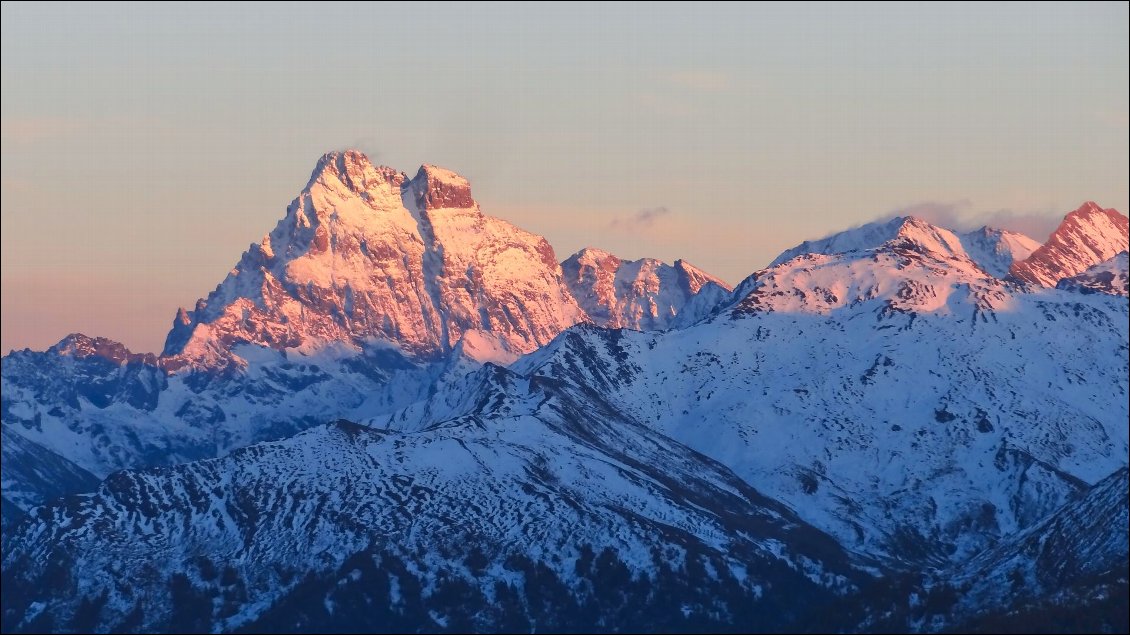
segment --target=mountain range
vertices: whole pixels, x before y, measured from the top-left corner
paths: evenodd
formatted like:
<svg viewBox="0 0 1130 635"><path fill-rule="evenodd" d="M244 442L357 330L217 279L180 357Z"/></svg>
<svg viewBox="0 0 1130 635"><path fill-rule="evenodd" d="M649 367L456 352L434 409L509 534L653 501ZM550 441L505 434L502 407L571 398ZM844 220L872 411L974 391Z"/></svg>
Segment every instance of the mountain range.
<svg viewBox="0 0 1130 635"><path fill-rule="evenodd" d="M560 261L547 240L482 213L464 177L428 164L411 177L348 150L326 154L276 227L245 252L216 290L176 315L161 355L135 353L110 340L73 333L46 351L13 351L2 358L3 631L647 630L740 631L1027 629L1038 623L1062 630L1127 629L1128 370L1127 217L1089 202L1070 213L1045 242L993 227L958 233L914 217L888 218L800 244L733 287L684 261L625 260L591 247Z"/></svg>

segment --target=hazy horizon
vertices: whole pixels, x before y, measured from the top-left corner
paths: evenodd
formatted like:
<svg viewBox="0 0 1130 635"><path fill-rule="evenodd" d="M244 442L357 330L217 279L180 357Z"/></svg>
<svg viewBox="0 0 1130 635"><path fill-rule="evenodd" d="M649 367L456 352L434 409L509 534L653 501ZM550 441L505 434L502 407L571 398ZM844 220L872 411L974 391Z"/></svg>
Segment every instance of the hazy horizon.
<svg viewBox="0 0 1130 635"><path fill-rule="evenodd" d="M1027 5L656 5L642 12L635 5L279 5L266 12L256 5L2 5L0 76L3 272L0 349L47 347L72 331L111 338L139 351L158 351L178 306L190 306L220 282L248 245L273 228L323 152L352 147L410 175L421 163L439 164L466 176L483 211L547 237L560 261L584 246L596 246L626 258L684 259L734 284L795 244L903 211L963 229L989 223L1044 239L1064 215L1087 200L1128 212L1128 12L1126 3Z"/></svg>

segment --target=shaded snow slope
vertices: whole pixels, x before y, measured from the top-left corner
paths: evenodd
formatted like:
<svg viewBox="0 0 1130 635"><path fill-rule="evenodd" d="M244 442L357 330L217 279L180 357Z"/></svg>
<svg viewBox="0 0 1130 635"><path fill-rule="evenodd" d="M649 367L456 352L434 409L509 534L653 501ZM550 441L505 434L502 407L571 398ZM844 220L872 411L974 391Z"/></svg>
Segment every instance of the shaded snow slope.
<svg viewBox="0 0 1130 635"><path fill-rule="evenodd" d="M1130 261L1128 261L1128 252L1123 251L1110 259L1092 266L1080 274L1060 280L1056 288L1084 293L1102 293L1127 297L1130 293Z"/></svg>
<svg viewBox="0 0 1130 635"><path fill-rule="evenodd" d="M747 280L745 297L694 326L661 334L626 334L613 342L598 331L577 327L515 365L519 372L567 379L597 390L623 411L728 466L758 488L794 507L805 519L858 549L899 560L942 563L958 561L1043 517L1084 487L1127 464L1127 305L1125 299L1048 290L1035 293L987 276L968 259L895 240L882 248L837 255L802 255Z"/></svg>
<svg viewBox="0 0 1130 635"><path fill-rule="evenodd" d="M1007 276L1013 263L1024 260L1041 245L1038 241L1019 233L986 226L959 236L966 253L990 275L1000 278Z"/></svg>
<svg viewBox="0 0 1130 635"><path fill-rule="evenodd" d="M465 415L409 432L373 429L341 421L283 441L240 449L226 458L161 469L115 473L93 494L69 498L31 512L4 556L4 631L37 629L166 630L180 617L197 628L228 630L274 616L287 629L353 623L394 608L416 628L448 627L444 615L467 619L476 630L500 630L507 616L479 610L505 590L529 599L510 619L522 619L526 611L551 625L611 623L654 627L735 619L746 628L796 628L814 616L803 608L824 605L866 581L833 540L799 521L788 509L762 496L723 467L618 414L594 395L542 378L528 380L491 365L474 374L472 407ZM310 587L331 603L333 589L351 578L372 606L311 603ZM647 603L631 580L667 595ZM531 594L549 576L554 584L553 595ZM569 605L597 612L570 616ZM597 593L611 582L615 600ZM60 579L53 572L61 565L72 573Z"/></svg>

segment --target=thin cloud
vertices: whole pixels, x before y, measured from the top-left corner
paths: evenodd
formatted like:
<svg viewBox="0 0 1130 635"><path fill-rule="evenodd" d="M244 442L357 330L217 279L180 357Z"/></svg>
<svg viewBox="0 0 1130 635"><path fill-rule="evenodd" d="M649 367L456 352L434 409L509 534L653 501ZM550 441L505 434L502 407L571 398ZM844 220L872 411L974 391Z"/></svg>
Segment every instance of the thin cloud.
<svg viewBox="0 0 1130 635"><path fill-rule="evenodd" d="M1049 211L1018 211L1006 209L1002 209L979 216L977 227L984 225L996 227L1024 234L1038 241L1043 242L1058 228L1068 210L1059 212Z"/></svg>
<svg viewBox="0 0 1130 635"><path fill-rule="evenodd" d="M1067 211L1038 210L1020 211L1008 209L1000 209L995 211L971 213L972 204L967 198L950 202L926 201L897 209L880 216L878 220L886 220L901 216L914 216L941 227L960 232L970 231L986 226L1017 232L1042 242L1058 227Z"/></svg>
<svg viewBox="0 0 1130 635"><path fill-rule="evenodd" d="M962 217L962 212L971 208L971 203L967 198L950 202L927 201L921 202L908 206L895 209L881 216L878 220L888 220L896 217L911 216L916 217L938 226L953 229L964 227L965 221Z"/></svg>
<svg viewBox="0 0 1130 635"><path fill-rule="evenodd" d="M355 138L357 139L346 148L341 149L357 149L364 153L372 162L376 163L380 160L381 152L378 148L379 146L375 136L367 135Z"/></svg>
<svg viewBox="0 0 1130 635"><path fill-rule="evenodd" d="M610 227L627 230L638 229L646 229L652 227L660 219L670 214L671 210L665 206L641 209L634 214L627 216L613 219L609 225Z"/></svg>

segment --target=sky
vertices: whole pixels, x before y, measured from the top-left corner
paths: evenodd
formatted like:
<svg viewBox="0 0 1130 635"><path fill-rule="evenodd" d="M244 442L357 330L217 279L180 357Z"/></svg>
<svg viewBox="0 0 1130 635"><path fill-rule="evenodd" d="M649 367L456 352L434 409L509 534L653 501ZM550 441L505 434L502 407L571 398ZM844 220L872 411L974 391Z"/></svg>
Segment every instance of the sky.
<svg viewBox="0 0 1130 635"><path fill-rule="evenodd" d="M45 348L72 331L115 338L137 351L159 351L178 306L191 306L219 283L249 245L273 228L323 152L353 147L410 174L423 162L445 166L468 177L482 210L547 237L561 260L586 245L628 257L682 258L734 284L800 241L908 210L970 229L988 221L1045 239L1062 215L1089 199L1124 212L1128 209L1128 3L1008 4L571 4L567 5L282 3L153 5L3 3L0 23L0 244L0 349Z"/></svg>

